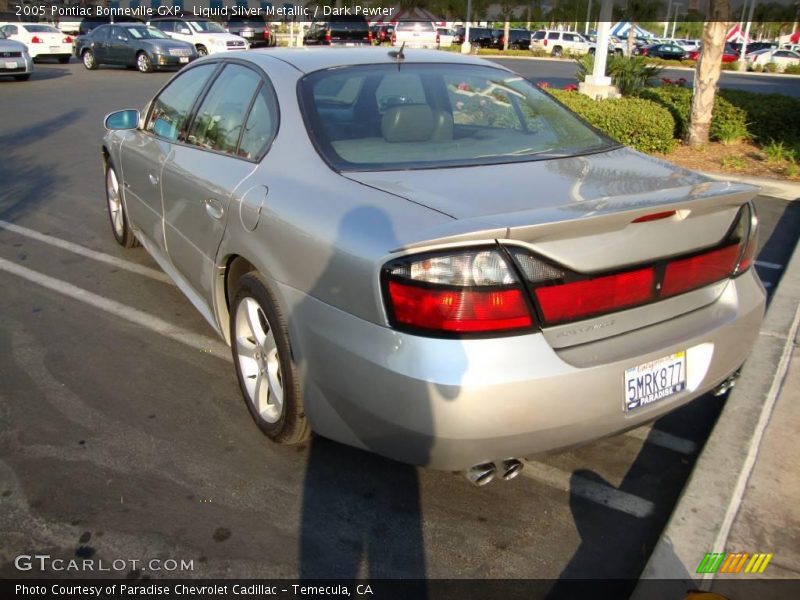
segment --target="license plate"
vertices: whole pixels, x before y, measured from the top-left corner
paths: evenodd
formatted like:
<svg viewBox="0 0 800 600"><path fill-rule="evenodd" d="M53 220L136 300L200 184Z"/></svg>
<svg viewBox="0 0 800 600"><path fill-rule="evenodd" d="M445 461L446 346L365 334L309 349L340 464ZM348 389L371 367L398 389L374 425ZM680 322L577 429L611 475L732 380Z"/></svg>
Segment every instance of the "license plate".
<svg viewBox="0 0 800 600"><path fill-rule="evenodd" d="M346 43L345 46L352 47L356 46L355 45L354 43Z"/></svg>
<svg viewBox="0 0 800 600"><path fill-rule="evenodd" d="M179 63L187 63L189 62L189 58L187 57L179 57Z"/></svg>
<svg viewBox="0 0 800 600"><path fill-rule="evenodd" d="M253 33L251 32L243 32L242 31L241 36L244 37L248 38L253 37Z"/></svg>
<svg viewBox="0 0 800 600"><path fill-rule="evenodd" d="M685 350L659 359L630 368L625 370L625 393L624 408L625 412L629 412L683 391L686 387L686 361Z"/></svg>
<svg viewBox="0 0 800 600"><path fill-rule="evenodd" d="M49 47L50 51L56 53L60 51L60 46L51 46Z"/></svg>
<svg viewBox="0 0 800 600"><path fill-rule="evenodd" d="M18 63L15 61L6 61L4 64L5 69L14 69L18 68Z"/></svg>

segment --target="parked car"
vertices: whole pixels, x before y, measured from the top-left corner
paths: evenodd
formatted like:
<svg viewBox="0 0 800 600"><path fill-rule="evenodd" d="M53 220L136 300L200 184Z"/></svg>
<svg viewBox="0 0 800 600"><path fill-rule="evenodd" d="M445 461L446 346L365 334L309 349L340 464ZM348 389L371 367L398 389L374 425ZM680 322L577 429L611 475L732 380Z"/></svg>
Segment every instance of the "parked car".
<svg viewBox="0 0 800 600"><path fill-rule="evenodd" d="M0 23L0 30L4 33L6 38L19 42L27 46L29 54L34 60L42 58L55 58L61 63L68 63L72 52L72 38L64 34L54 27L50 25L38 23L18 22L14 23Z"/></svg>
<svg viewBox="0 0 800 600"><path fill-rule="evenodd" d="M698 50L700 46L700 40L688 39L675 39L671 41L682 48L686 52Z"/></svg>
<svg viewBox="0 0 800 600"><path fill-rule="evenodd" d="M469 42L473 45L484 48L491 48L498 34L498 30L482 27L470 27ZM453 43L459 45L463 44L465 39L466 31L465 27L460 27L455 30Z"/></svg>
<svg viewBox="0 0 800 600"><path fill-rule="evenodd" d="M625 147L601 134L518 74L477 57L423 50L397 54L377 48L338 51L280 49L201 59L181 70L150 102L144 113L132 109L109 114L102 149L107 204L113 236L125 248L141 242L231 348L235 372L247 407L263 433L278 443L299 443L313 430L320 435L413 464L469 472L472 482L485 483L496 473L510 478L523 466L517 458L606 436L655 419L709 391L727 389L758 335L766 296L753 266L757 220L751 204L758 187L714 180Z"/></svg>
<svg viewBox="0 0 800 600"><path fill-rule="evenodd" d="M440 41L439 35L433 23L428 21L401 21L396 24L391 40L392 46L399 46L404 44L408 48L426 48L435 49L439 47Z"/></svg>
<svg viewBox="0 0 800 600"><path fill-rule="evenodd" d="M379 24L370 27L370 32L372 36L372 40L375 45L391 44L391 37L394 30L394 24Z"/></svg>
<svg viewBox="0 0 800 600"><path fill-rule="evenodd" d="M683 48L676 44L672 43L659 43L650 46L639 48L634 51L635 55L659 58L669 60L681 60L687 55Z"/></svg>
<svg viewBox="0 0 800 600"><path fill-rule="evenodd" d="M739 60L740 55L730 43L726 43L723 53L722 60L723 63L731 63ZM698 60L702 49L697 50L688 52L684 57L690 60Z"/></svg>
<svg viewBox="0 0 800 600"><path fill-rule="evenodd" d="M168 38L160 29L140 23L117 23L112 25L102 25L94 29L90 34L77 37L75 45L75 56L81 60L86 69L91 70L97 69L101 65L121 65L137 68L142 74L166 67L180 67L197 58L198 54L193 44Z"/></svg>
<svg viewBox="0 0 800 600"><path fill-rule="evenodd" d="M269 24L261 18L257 18L240 16L233 16L226 22L225 26L229 33L243 38L247 40L252 48L261 47L272 47L277 45L277 38L272 35L271 29Z"/></svg>
<svg viewBox="0 0 800 600"><path fill-rule="evenodd" d="M169 37L173 39L191 43L196 49L197 53L201 56L211 54L245 50L249 48L249 42L241 37L227 32L219 23L207 19L183 17L178 18L172 17L151 19L148 24L161 30Z"/></svg>
<svg viewBox="0 0 800 600"><path fill-rule="evenodd" d="M372 45L372 35L366 18L362 17L349 16L347 17L332 17L326 21L313 23L304 35L304 45L328 45L351 46Z"/></svg>
<svg viewBox="0 0 800 600"><path fill-rule="evenodd" d="M748 69L752 69L756 66L764 67L770 64L775 65L775 69L779 72L783 72L788 66L800 64L800 53L789 50L775 50L763 49L747 54L745 58Z"/></svg>
<svg viewBox="0 0 800 600"><path fill-rule="evenodd" d="M531 37L531 41L530 48L544 50L556 57L565 54L585 54L589 52L590 45L581 35L575 32L570 32L551 30L537 30Z"/></svg>
<svg viewBox="0 0 800 600"><path fill-rule="evenodd" d="M509 29L509 41L508 48L514 50L529 50L531 41L531 31L524 29ZM491 47L498 49L504 49L505 45L505 33L504 29L492 30Z"/></svg>
<svg viewBox="0 0 800 600"><path fill-rule="evenodd" d="M14 40L8 39L0 27L0 76L10 76L19 81L25 81L29 79L34 69L33 59L29 53L26 45L20 42Z"/></svg>
<svg viewBox="0 0 800 600"><path fill-rule="evenodd" d="M455 31L451 29L441 27L436 29L439 36L440 44L441 47L448 47L453 45L455 37Z"/></svg>

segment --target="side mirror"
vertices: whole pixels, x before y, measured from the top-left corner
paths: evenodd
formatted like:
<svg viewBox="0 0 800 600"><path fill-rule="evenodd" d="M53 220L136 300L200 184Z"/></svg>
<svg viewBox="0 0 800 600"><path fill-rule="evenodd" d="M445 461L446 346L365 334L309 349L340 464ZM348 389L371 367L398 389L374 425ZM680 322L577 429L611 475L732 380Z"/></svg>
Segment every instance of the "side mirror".
<svg viewBox="0 0 800 600"><path fill-rule="evenodd" d="M134 109L125 110L114 112L107 115L104 121L104 127L108 130L128 130L137 129L140 117L139 111Z"/></svg>

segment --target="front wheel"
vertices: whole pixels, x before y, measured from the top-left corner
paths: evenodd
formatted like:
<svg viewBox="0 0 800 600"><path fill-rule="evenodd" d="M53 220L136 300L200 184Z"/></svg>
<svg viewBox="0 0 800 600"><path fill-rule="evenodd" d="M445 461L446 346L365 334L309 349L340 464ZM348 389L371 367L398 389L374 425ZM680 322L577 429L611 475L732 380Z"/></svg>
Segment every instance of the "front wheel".
<svg viewBox="0 0 800 600"><path fill-rule="evenodd" d="M208 55L208 51L206 47L202 45L197 45L196 47L198 55L201 56L206 56Z"/></svg>
<svg viewBox="0 0 800 600"><path fill-rule="evenodd" d="M149 73L153 71L153 64L149 56L145 52L141 52L136 56L136 61L137 69L142 73Z"/></svg>
<svg viewBox="0 0 800 600"><path fill-rule="evenodd" d="M137 245L136 239L130 227L122 199L120 189L120 185L114 167L109 165L106 171L106 187L107 203L112 230L113 235L118 243L125 248L131 248Z"/></svg>
<svg viewBox="0 0 800 600"><path fill-rule="evenodd" d="M230 310L230 335L233 358L241 391L249 411L261 430L273 441L283 444L296 444L310 437L310 430L305 414L298 376L291 354L287 326L282 314L264 278L256 272L251 272L239 280Z"/></svg>
<svg viewBox="0 0 800 600"><path fill-rule="evenodd" d="M82 60L84 67L88 70L95 70L98 68L98 64L94 55L91 50L85 50L82 55Z"/></svg>

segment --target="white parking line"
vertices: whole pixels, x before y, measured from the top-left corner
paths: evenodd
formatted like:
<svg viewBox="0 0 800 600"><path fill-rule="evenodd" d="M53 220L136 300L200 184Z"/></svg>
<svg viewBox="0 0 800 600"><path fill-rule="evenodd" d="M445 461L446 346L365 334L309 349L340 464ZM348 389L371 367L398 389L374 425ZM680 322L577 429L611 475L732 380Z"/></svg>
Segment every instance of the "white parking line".
<svg viewBox="0 0 800 600"><path fill-rule="evenodd" d="M783 268L783 265L766 261L760 261L758 260L754 262L756 266L764 267L765 268L779 270Z"/></svg>
<svg viewBox="0 0 800 600"><path fill-rule="evenodd" d="M647 517L653 512L654 506L652 502L629 493L618 490L613 487L596 482L537 461L526 460L521 474L538 482L639 518Z"/></svg>
<svg viewBox="0 0 800 600"><path fill-rule="evenodd" d="M141 275L169 284L173 284L172 280L162 271L154 269L104 253L46 234L2 220L0 220L0 228L73 253L134 273Z"/></svg>
<svg viewBox="0 0 800 600"><path fill-rule="evenodd" d="M0 257L0 271L5 271L33 283L89 305L197 350L227 361L232 361L230 352L221 340L198 334L172 324L159 318L129 306L93 293L66 282L37 272Z"/></svg>
<svg viewBox="0 0 800 600"><path fill-rule="evenodd" d="M640 427L639 428L625 432L625 435L642 441L648 444L656 445L675 452L687 455L695 454L698 446L692 441L654 428Z"/></svg>

